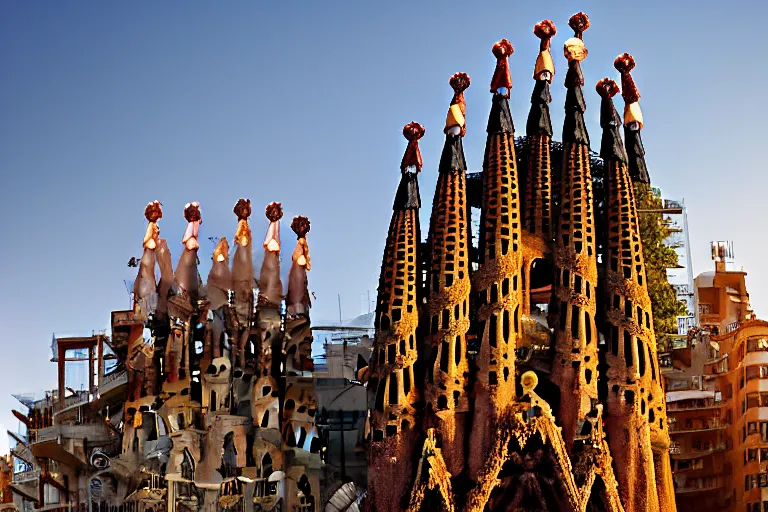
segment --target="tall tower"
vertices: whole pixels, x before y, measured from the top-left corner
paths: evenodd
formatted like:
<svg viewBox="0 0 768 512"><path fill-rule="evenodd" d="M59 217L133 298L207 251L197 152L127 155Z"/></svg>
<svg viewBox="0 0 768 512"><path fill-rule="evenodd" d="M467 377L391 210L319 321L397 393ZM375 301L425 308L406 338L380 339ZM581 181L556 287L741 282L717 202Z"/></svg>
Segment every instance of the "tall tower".
<svg viewBox="0 0 768 512"><path fill-rule="evenodd" d="M550 49L550 40L556 33L556 27L551 20L544 20L534 26L534 34L540 38L540 51L537 59L533 76L535 84L531 99L531 106L526 126L526 140L528 147L527 192L525 197L524 226L529 233L547 241L551 240L552 230L552 208L551 161L550 146L553 133L550 116L549 105L551 101L550 87L555 71Z"/></svg>
<svg viewBox="0 0 768 512"><path fill-rule="evenodd" d="M649 346L652 336L650 317L651 304L646 288L644 264L632 182L627 169L627 155L619 133L620 119L611 98L619 91L616 83L606 78L599 81L596 88L601 98L601 126L603 130L601 155L605 163L606 212L608 216L606 224L608 233L604 265L604 278L605 327L607 374L607 409L605 417L609 444L613 457L622 463L616 465L616 474L620 485L622 501L628 510L655 511L659 509L648 421L656 412L648 407L648 400L654 398L651 381L657 379L654 355Z"/></svg>
<svg viewBox="0 0 768 512"><path fill-rule="evenodd" d="M669 433L667 424L666 403L658 361L657 348L653 327L651 307L646 284L639 292L639 301L645 305L644 316L645 323L642 342L647 346L650 368L646 400L647 413L655 471L656 486L659 491L660 511L676 510L669 453ZM643 118L639 103L640 94L631 75L631 71L635 66L634 58L627 52L615 58L614 65L621 74L622 94L625 103L623 124L626 137L626 147L628 159L628 172L633 181L650 182L645 161L645 154L640 136L643 125ZM641 249L636 249L638 254L635 258L637 268L635 270L645 276ZM631 186L633 208L634 210L634 192ZM637 230L638 221L635 216L634 221Z"/></svg>
<svg viewBox="0 0 768 512"><path fill-rule="evenodd" d="M476 360L477 370L474 392L474 408L469 463L469 477L474 478L486 463L495 435L498 431L497 419L515 401L515 353L521 329L521 281L520 276L522 248L521 243L521 200L518 183L517 162L514 143L514 128L509 106L509 96L512 83L507 60L514 50L511 43L505 38L493 45L492 51L497 60L496 68L491 85L492 105L487 127L487 138L483 170L483 189L480 237L480 266L473 278L473 285L478 295L477 330L481 343Z"/></svg>
<svg viewBox="0 0 768 512"><path fill-rule="evenodd" d="M417 285L419 276L418 259L418 245L420 240L419 209L421 205L417 177L423 165L417 141L424 135L424 128L413 121L404 127L403 133L409 142L401 164L402 176L395 199L380 275L375 322L376 331L372 359L372 372L369 387L375 390L375 402L371 414L372 435L369 474L369 485L372 510L399 510L403 498L410 488L412 454L416 451L415 404L418 398L413 365L417 359L416 333L418 325Z"/></svg>
<svg viewBox="0 0 768 512"><path fill-rule="evenodd" d="M565 81L567 89L563 135L563 164L561 186L561 207L554 247L555 274L550 323L555 329L555 356L552 366L552 380L560 389L559 417L566 443L570 444L576 434L579 420L583 420L597 398L597 334L595 324L597 274L595 244L595 230L589 148L589 139L584 120L585 104L582 87L584 83L579 63L588 55L581 36L590 24L585 13L577 13L570 18L569 24L576 35L565 42L564 50L569 66Z"/></svg>
<svg viewBox="0 0 768 512"><path fill-rule="evenodd" d="M469 273L469 234L466 201L466 169L462 141L465 130L463 91L470 85L469 77L464 73L457 73L449 80L454 93L445 128L446 137L438 171L438 178L432 208L428 241L430 255L426 315L429 321L427 372L425 391L427 414L434 417L448 471L455 476L463 471L465 459L465 431L469 407L467 387L469 368L466 351L466 334L469 327L469 299L471 287Z"/></svg>

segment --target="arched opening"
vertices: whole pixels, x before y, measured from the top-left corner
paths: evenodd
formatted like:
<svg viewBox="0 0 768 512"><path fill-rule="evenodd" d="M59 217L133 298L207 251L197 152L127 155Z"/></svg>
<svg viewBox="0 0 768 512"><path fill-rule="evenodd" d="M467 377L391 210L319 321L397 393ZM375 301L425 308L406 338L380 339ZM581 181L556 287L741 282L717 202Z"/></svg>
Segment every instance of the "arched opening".
<svg viewBox="0 0 768 512"><path fill-rule="evenodd" d="M262 459L261 472L261 478L267 478L271 475L273 471L272 464L272 457L267 452Z"/></svg>
<svg viewBox="0 0 768 512"><path fill-rule="evenodd" d="M552 292L552 288L554 276L554 270L551 262L542 258L534 260L531 264L529 281L530 315L533 318L547 326L547 316L548 308Z"/></svg>
<svg viewBox="0 0 768 512"><path fill-rule="evenodd" d="M307 510L315 510L315 498L314 498L309 480L305 474L300 477L297 483L297 487L301 494L299 496L299 505L307 505Z"/></svg>

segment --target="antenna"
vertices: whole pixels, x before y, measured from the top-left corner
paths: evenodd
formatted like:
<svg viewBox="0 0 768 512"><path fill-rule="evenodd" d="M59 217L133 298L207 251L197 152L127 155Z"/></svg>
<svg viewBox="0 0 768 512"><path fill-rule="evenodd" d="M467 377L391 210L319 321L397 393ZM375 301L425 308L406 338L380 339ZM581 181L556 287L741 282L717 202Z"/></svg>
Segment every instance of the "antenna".
<svg viewBox="0 0 768 512"><path fill-rule="evenodd" d="M713 241L711 244L711 258L716 264L716 270L722 272L726 271L726 262L733 262L734 256L733 241Z"/></svg>
<svg viewBox="0 0 768 512"><path fill-rule="evenodd" d="M341 305L340 294L337 295L338 299L339 317L339 323L342 324L342 312Z"/></svg>

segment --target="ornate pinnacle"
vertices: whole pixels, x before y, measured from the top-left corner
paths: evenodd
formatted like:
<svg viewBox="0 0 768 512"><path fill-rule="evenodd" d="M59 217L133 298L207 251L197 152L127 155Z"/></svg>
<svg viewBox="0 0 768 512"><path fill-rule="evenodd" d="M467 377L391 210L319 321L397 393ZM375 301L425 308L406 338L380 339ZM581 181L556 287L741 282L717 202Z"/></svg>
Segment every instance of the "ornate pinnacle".
<svg viewBox="0 0 768 512"><path fill-rule="evenodd" d="M233 211L237 216L239 221L248 219L252 212L250 201L249 199L239 199L234 208Z"/></svg>
<svg viewBox="0 0 768 512"><path fill-rule="evenodd" d="M449 80L449 85L454 89L454 95L450 105L459 105L463 114L466 114L466 105L463 93L470 85L470 78L468 74L463 72L460 72L453 75Z"/></svg>
<svg viewBox="0 0 768 512"><path fill-rule="evenodd" d="M146 207L144 212L146 219L150 222L157 222L163 215L161 203L156 200L155 201L148 203Z"/></svg>
<svg viewBox="0 0 768 512"><path fill-rule="evenodd" d="M574 31L574 37L568 39L564 44L564 54L569 63L569 69L565 81L565 86L570 89L571 88L583 86L584 82L579 63L587 57L588 51L583 42L583 33L590 25L587 15L582 12L572 15L569 21L569 25Z"/></svg>
<svg viewBox="0 0 768 512"><path fill-rule="evenodd" d="M599 95L603 98L612 98L619 93L619 88L615 81L608 78L603 78L597 82L596 86L596 90Z"/></svg>
<svg viewBox="0 0 768 512"><path fill-rule="evenodd" d="M602 99L601 104L600 125L603 130L602 135L600 154L605 161L619 161L627 164L627 154L618 131L621 124L621 120L615 108L612 98L619 93L619 88L615 81L608 78L603 78L596 83L596 90Z"/></svg>
<svg viewBox="0 0 768 512"><path fill-rule="evenodd" d="M509 69L508 58L514 53L514 49L511 43L506 39L502 39L494 44L491 51L497 60L495 71L491 83L490 91L493 93L503 94L508 99L512 85L512 81ZM501 93L502 88L507 90Z"/></svg>
<svg viewBox="0 0 768 512"><path fill-rule="evenodd" d="M306 235L310 230L310 220L305 216L295 216L291 224L291 228L296 234L298 239L306 237Z"/></svg>
<svg viewBox="0 0 768 512"><path fill-rule="evenodd" d="M268 204L265 210L266 216L270 222L276 222L280 220L283 215L283 211L282 206L280 202L273 202Z"/></svg>
<svg viewBox="0 0 768 512"><path fill-rule="evenodd" d="M466 109L466 105L463 93L470 85L470 77L465 73L461 72L455 74L450 78L449 83L454 91L454 95L447 116L444 132L464 136L466 132L466 124L465 119Z"/></svg>
<svg viewBox="0 0 768 512"><path fill-rule="evenodd" d="M547 20L545 19L538 23L534 27L534 34L541 39L540 44L540 51L546 51L550 49L550 40L557 33L555 25L551 20Z"/></svg>
<svg viewBox="0 0 768 512"><path fill-rule="evenodd" d="M571 16L568 23L570 27L574 30L574 37L582 39L583 32L587 30L590 26L590 22L588 16L584 12L580 12Z"/></svg>
<svg viewBox="0 0 768 512"><path fill-rule="evenodd" d="M640 130L643 126L643 118L639 103L640 94L630 73L635 66L635 60L630 54L624 53L616 58L614 62L614 67L621 73L622 91L622 95L625 101L624 116L624 125L630 127L634 130Z"/></svg>
<svg viewBox="0 0 768 512"><path fill-rule="evenodd" d="M551 83L552 78L554 75L554 66L550 50L550 40L556 33L556 28L554 24L551 20L544 20L534 26L534 34L540 38L540 52L536 62L533 78L536 80L546 80Z"/></svg>
<svg viewBox="0 0 768 512"><path fill-rule="evenodd" d="M201 212L199 208L199 202L194 202L185 204L184 212L184 216L187 222L195 222L199 221L202 222Z"/></svg>
<svg viewBox="0 0 768 512"><path fill-rule="evenodd" d="M638 90L630 73L635 66L635 59L628 53L623 53L616 58L614 62L614 67L621 73L622 91L623 89L622 96L627 104L633 103L639 101L640 95Z"/></svg>
<svg viewBox="0 0 768 512"><path fill-rule="evenodd" d="M418 143L418 141L425 134L425 130L423 126L416 122L412 122L405 125L403 129L403 136L409 141L401 163L401 171L404 172L410 167L415 167L418 173L421 171L423 163Z"/></svg>

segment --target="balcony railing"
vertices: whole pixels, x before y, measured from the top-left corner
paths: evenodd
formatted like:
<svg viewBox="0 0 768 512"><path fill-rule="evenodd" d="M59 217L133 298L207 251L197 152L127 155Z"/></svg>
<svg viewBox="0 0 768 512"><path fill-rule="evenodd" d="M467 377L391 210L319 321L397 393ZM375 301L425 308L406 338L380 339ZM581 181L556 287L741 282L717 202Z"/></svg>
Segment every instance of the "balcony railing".
<svg viewBox="0 0 768 512"><path fill-rule="evenodd" d="M721 477L702 477L698 478L688 478L683 485L675 489L675 494L683 494L710 491L725 487L725 480Z"/></svg>
<svg viewBox="0 0 768 512"><path fill-rule="evenodd" d="M37 482L41 475L40 469L36 469L32 470L26 471L14 474L12 478L12 484L23 484Z"/></svg>
<svg viewBox="0 0 768 512"><path fill-rule="evenodd" d="M726 451L726 444L721 444L701 450L691 450L693 451L683 450L679 443L671 443L669 451L672 457L677 460L694 459L704 457L711 454Z"/></svg>
<svg viewBox="0 0 768 512"><path fill-rule="evenodd" d="M686 411L693 410L702 410L718 408L727 404L727 402L722 400L718 401L711 399L705 400L701 399L694 401L685 401L668 403L667 408L668 412Z"/></svg>
<svg viewBox="0 0 768 512"><path fill-rule="evenodd" d="M686 494L702 492L710 491L719 489L723 487L723 483L712 483L714 484L707 485L700 487L690 486L692 487L678 487L675 491L676 494Z"/></svg>
<svg viewBox="0 0 768 512"><path fill-rule="evenodd" d="M127 370L122 368L121 370L117 370L105 376L99 386L99 393L104 394L108 392L117 387L127 383Z"/></svg>
<svg viewBox="0 0 768 512"><path fill-rule="evenodd" d="M694 432L710 430L715 430L727 428L729 425L718 418L711 418L707 420L692 421L691 423L683 422L678 423L676 422L671 422L669 431L672 433L677 433Z"/></svg>

